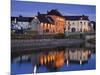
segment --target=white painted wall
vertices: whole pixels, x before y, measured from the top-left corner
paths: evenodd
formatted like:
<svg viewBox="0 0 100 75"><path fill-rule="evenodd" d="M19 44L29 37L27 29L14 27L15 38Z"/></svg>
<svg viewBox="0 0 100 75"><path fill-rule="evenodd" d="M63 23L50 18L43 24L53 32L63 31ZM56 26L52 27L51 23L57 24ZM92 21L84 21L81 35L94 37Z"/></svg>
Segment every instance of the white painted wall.
<svg viewBox="0 0 100 75"><path fill-rule="evenodd" d="M29 22L18 22L16 23L24 29L30 28L29 27Z"/></svg>
<svg viewBox="0 0 100 75"><path fill-rule="evenodd" d="M39 29L40 23L38 19L36 18L35 18L31 21L30 26L31 24L31 30L36 31L40 30Z"/></svg>
<svg viewBox="0 0 100 75"><path fill-rule="evenodd" d="M69 32L71 32L72 28L75 28L76 30L76 32L80 32L80 31L82 27L82 31L84 31L84 29L88 30L89 25L88 27L89 21L85 20L74 20L76 21L70 20L66 20L66 25L65 23L66 30L64 31ZM68 31L68 26L70 26L70 29Z"/></svg>

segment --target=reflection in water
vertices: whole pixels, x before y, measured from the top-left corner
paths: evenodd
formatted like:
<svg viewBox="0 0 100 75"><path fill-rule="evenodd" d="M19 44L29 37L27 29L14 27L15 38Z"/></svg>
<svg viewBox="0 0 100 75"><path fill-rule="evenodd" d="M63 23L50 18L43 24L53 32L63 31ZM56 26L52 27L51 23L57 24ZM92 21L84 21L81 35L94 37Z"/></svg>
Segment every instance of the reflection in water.
<svg viewBox="0 0 100 75"><path fill-rule="evenodd" d="M53 51L47 53L49 54L46 54L44 53L39 56L39 64L44 65L48 65L49 63L53 63L54 65L52 66L56 66L54 67L58 68L65 64L66 62L67 64L67 65L71 63L76 64L80 64L80 65L85 63L86 62L87 62L91 55L91 51L90 50L82 49L70 49L66 48L65 50L55 51L57 50Z"/></svg>
<svg viewBox="0 0 100 75"><path fill-rule="evenodd" d="M29 54L21 56L19 56L13 59L13 63L17 63L22 64L26 62L26 63L29 62L31 64L32 63L33 70L35 65L36 68L34 69L36 70L31 72L44 72L42 71L48 72L48 71L50 72L55 71L53 72L57 71L64 70L62 71L72 70L76 69L77 65L78 67L77 71L78 70L84 69L84 67L85 65L83 64L88 64L89 66L89 63L93 63L88 60L91 59L91 55L95 54L92 52L94 51L90 49L89 51L89 49L81 48L71 48L57 49L59 48L43 52L39 52L36 54ZM94 65L95 65L94 63L92 64L94 69L95 69ZM83 65L83 67L79 66L78 65ZM85 69L87 69L88 67L87 65ZM92 61L95 62L95 60ZM63 70L65 68L67 69ZM73 69L72 67L73 65ZM64 68L62 69L60 68ZM91 67L90 69L92 69ZM72 68L69 68L70 67Z"/></svg>
<svg viewBox="0 0 100 75"><path fill-rule="evenodd" d="M44 55L45 54L40 55L40 59L39 57L40 62L38 62L42 65L48 65L50 63L54 63L54 66L58 68L64 64L64 51L58 51L60 52L56 51L52 51L54 52L49 52L48 54Z"/></svg>
<svg viewBox="0 0 100 75"><path fill-rule="evenodd" d="M29 54L25 55L19 56L13 59L12 58L13 62L18 63L16 62L20 63L25 62L30 62L31 60L31 56L32 55Z"/></svg>
<svg viewBox="0 0 100 75"><path fill-rule="evenodd" d="M90 50L78 49L74 50L76 49L72 50L74 49L70 50L72 49L69 50L69 49L65 51L65 58L67 61L67 65L69 61L70 62L73 61L74 62L75 61L80 63L81 64L86 61L88 61L88 60L90 56L91 55Z"/></svg>

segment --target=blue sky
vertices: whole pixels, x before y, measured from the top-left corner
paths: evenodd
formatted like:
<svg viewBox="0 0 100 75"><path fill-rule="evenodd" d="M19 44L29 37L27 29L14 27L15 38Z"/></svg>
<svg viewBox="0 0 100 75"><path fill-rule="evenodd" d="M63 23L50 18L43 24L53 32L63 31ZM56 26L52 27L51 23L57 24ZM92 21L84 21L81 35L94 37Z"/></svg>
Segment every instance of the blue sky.
<svg viewBox="0 0 100 75"><path fill-rule="evenodd" d="M67 15L65 16L69 15L67 16L71 15L69 16L78 15L83 15L83 14L90 17L89 18L92 22L92 20L95 21L96 19L96 6L90 5L78 5L68 4L64 4L50 3L36 2L30 2L18 1L12 0L11 11L11 16L20 16L18 15L27 16L32 16L30 17L37 15L38 10L40 13L47 13L47 9L49 12L49 10L54 9L58 9L58 11L63 15Z"/></svg>

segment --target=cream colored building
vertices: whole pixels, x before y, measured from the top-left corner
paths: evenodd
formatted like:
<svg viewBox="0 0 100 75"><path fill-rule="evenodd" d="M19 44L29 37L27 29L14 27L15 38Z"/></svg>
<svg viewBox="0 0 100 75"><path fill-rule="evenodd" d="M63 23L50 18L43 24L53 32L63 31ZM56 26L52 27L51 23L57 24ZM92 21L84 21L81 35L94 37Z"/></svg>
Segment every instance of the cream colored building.
<svg viewBox="0 0 100 75"><path fill-rule="evenodd" d="M67 49L66 47L65 56L66 61L67 59L67 63L68 65L69 61L75 61L80 62L81 65L82 63L83 62L88 61L90 53L90 51L89 50L81 49L82 48L78 49Z"/></svg>
<svg viewBox="0 0 100 75"><path fill-rule="evenodd" d="M88 17L83 15L84 16L65 16L66 21L65 28L65 32L88 32L89 30L89 21Z"/></svg>

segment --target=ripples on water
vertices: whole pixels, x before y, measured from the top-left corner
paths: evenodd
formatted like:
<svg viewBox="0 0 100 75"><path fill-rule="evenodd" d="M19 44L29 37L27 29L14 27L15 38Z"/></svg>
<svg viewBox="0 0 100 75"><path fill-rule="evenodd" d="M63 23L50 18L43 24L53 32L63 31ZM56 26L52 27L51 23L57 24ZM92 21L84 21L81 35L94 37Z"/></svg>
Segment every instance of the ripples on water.
<svg viewBox="0 0 100 75"><path fill-rule="evenodd" d="M34 67L36 64L36 71L37 73L50 72L63 71L67 71L82 70L86 70L95 69L96 66L95 65L96 58L95 54L95 50L94 49L78 48L56 48L58 49L46 50L45 52L41 51L43 52L38 52L36 53L34 52L30 54L26 54L22 56L18 56L13 58L12 61L11 66L11 70L12 74L32 73L34 72Z"/></svg>

